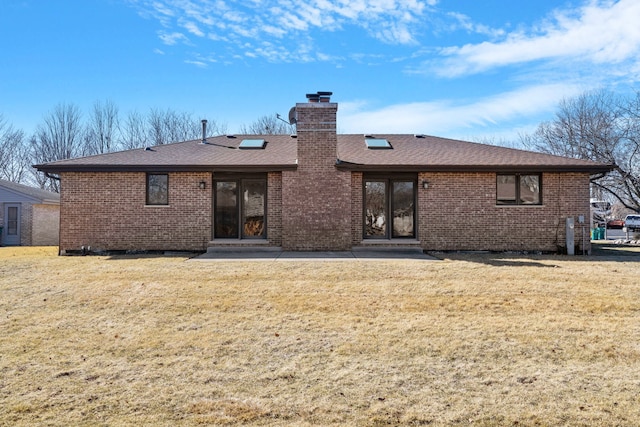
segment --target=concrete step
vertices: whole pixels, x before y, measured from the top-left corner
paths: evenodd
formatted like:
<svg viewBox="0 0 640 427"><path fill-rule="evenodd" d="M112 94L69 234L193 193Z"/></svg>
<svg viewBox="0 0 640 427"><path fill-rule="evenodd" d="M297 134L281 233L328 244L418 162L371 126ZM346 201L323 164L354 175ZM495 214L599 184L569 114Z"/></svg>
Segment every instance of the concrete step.
<svg viewBox="0 0 640 427"><path fill-rule="evenodd" d="M207 249L207 253L227 253L231 252L236 253L275 253L282 252L282 247L268 246L267 242L261 243L248 243L236 241L234 242L221 242L217 240L209 242Z"/></svg>
<svg viewBox="0 0 640 427"><path fill-rule="evenodd" d="M408 252L406 253L414 252L418 252L422 253L423 250L419 241L415 240L362 240L359 245L353 247L351 250L355 252L360 251L384 251L386 252L391 251Z"/></svg>

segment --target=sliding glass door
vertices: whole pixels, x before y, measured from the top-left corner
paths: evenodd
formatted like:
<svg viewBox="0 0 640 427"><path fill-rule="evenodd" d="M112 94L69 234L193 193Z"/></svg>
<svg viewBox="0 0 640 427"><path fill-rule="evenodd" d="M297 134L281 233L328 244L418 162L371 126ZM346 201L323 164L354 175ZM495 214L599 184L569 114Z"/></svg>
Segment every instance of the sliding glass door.
<svg viewBox="0 0 640 427"><path fill-rule="evenodd" d="M226 179L222 180L215 180L214 203L214 238L266 238L266 179Z"/></svg>
<svg viewBox="0 0 640 427"><path fill-rule="evenodd" d="M416 183L415 179L401 178L365 178L364 183L364 238L377 239L402 238L413 238L417 235L415 229Z"/></svg>

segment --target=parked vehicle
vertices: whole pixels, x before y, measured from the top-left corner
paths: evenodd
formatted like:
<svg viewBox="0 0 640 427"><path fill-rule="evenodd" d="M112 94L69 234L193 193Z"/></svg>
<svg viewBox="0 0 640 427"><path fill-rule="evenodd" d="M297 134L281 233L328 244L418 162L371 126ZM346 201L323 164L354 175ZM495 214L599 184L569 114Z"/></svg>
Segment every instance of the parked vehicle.
<svg viewBox="0 0 640 427"><path fill-rule="evenodd" d="M629 232L630 231L634 232L636 231L640 231L640 215L635 214L637 215L627 215L625 219L625 226Z"/></svg>
<svg viewBox="0 0 640 427"><path fill-rule="evenodd" d="M620 219L612 219L607 222L607 228L612 229L622 229L625 225L625 221Z"/></svg>

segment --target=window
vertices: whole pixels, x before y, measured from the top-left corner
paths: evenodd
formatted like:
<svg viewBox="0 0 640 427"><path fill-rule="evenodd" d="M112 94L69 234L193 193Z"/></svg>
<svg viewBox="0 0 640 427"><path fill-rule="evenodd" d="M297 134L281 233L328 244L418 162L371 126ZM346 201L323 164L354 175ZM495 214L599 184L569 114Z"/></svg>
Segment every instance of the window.
<svg viewBox="0 0 640 427"><path fill-rule="evenodd" d="M146 197L146 205L168 205L168 174L147 174Z"/></svg>
<svg viewBox="0 0 640 427"><path fill-rule="evenodd" d="M18 212L18 207L7 207L7 227L6 234L9 236L18 234L18 227L19 223Z"/></svg>
<svg viewBox="0 0 640 427"><path fill-rule="evenodd" d="M391 149L392 147L388 140L384 139L372 138L366 138L365 141L366 145L368 149Z"/></svg>
<svg viewBox="0 0 640 427"><path fill-rule="evenodd" d="M393 238L415 238L415 211L416 183L414 179L400 178L387 179L383 178L379 179L373 178L364 180L364 237L384 239Z"/></svg>
<svg viewBox="0 0 640 427"><path fill-rule="evenodd" d="M215 181L214 226L214 238L266 238L266 179L224 179Z"/></svg>
<svg viewBox="0 0 640 427"><path fill-rule="evenodd" d="M245 139L243 140L242 140L239 146L240 149L264 149L266 143L264 139Z"/></svg>
<svg viewBox="0 0 640 427"><path fill-rule="evenodd" d="M541 205L541 174L498 174L496 178L496 205Z"/></svg>

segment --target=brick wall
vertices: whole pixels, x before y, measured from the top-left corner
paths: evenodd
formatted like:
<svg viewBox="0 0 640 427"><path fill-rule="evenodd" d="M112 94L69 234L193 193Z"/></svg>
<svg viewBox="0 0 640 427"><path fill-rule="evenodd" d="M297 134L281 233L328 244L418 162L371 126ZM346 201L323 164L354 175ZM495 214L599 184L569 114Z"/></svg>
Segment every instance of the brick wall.
<svg viewBox="0 0 640 427"><path fill-rule="evenodd" d="M337 158L337 142L336 125L337 103L319 102L321 103L300 103L296 105L297 125L298 166L296 171L283 171L282 176L282 247L287 250L347 250L351 248L351 177L350 172L338 171L335 166Z"/></svg>
<svg viewBox="0 0 640 427"><path fill-rule="evenodd" d="M204 250L211 237L211 173L169 173L169 206L146 206L146 173L61 173L61 209L60 250L78 250L82 246L91 246L92 250ZM198 189L198 183L203 180L208 183L206 190Z"/></svg>
<svg viewBox="0 0 640 427"><path fill-rule="evenodd" d="M543 205L537 206L496 206L496 173L420 173L418 179L418 238L422 247L428 250L445 250L546 251L553 252L565 250L565 218L572 217L576 220L575 241L579 253L590 250L589 208L589 174L543 173L542 184ZM351 230L353 246L363 244L362 229L363 195L363 176L361 172L352 172L352 186ZM579 215L584 215L585 225L580 225L577 220ZM421 184L425 180L431 183L426 191Z"/></svg>
<svg viewBox="0 0 640 427"><path fill-rule="evenodd" d="M282 172L270 172L267 176L267 239L272 246L282 246Z"/></svg>
<svg viewBox="0 0 640 427"><path fill-rule="evenodd" d="M355 246L361 245L363 238L363 214L364 210L363 205L363 176L362 172L351 172L351 198L352 202L351 211L351 231L352 245Z"/></svg>
<svg viewBox="0 0 640 427"><path fill-rule="evenodd" d="M590 250L589 227L590 208L589 203L589 175L585 173L544 173L542 177L542 206L496 206L496 173L421 173L417 182L428 181L431 185L425 190L419 184L418 197L418 232L422 248L430 250L488 250L563 251L565 244L565 218L572 217L576 218L575 239L579 251ZM582 236L582 226L576 222L579 215L584 215L584 244Z"/></svg>
<svg viewBox="0 0 640 427"><path fill-rule="evenodd" d="M32 241L33 210L33 203L21 203L20 231L20 245L25 246L30 246Z"/></svg>
<svg viewBox="0 0 640 427"><path fill-rule="evenodd" d="M59 244L59 233L60 211L60 205L44 204L34 204L32 212L32 222L31 245L38 246L54 246Z"/></svg>

